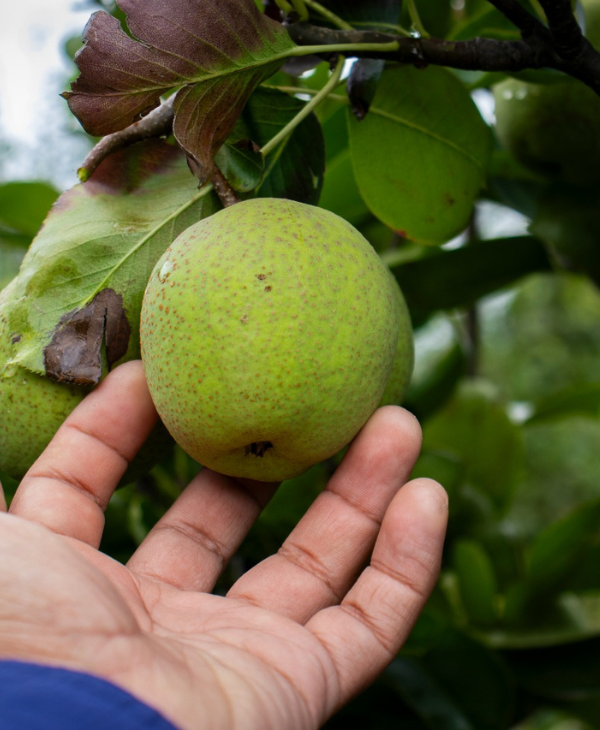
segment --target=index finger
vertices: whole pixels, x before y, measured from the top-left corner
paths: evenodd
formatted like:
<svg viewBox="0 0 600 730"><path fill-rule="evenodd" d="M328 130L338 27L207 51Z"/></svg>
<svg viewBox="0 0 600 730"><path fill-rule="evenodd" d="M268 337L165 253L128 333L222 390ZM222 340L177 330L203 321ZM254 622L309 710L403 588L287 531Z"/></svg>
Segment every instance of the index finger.
<svg viewBox="0 0 600 730"><path fill-rule="evenodd" d="M26 474L16 492L9 512L45 525L56 533L71 537L96 547L99 545L104 525L104 511L122 475L153 427L158 418L147 388L141 361L132 361L118 367L75 408L60 428L47 448Z"/></svg>

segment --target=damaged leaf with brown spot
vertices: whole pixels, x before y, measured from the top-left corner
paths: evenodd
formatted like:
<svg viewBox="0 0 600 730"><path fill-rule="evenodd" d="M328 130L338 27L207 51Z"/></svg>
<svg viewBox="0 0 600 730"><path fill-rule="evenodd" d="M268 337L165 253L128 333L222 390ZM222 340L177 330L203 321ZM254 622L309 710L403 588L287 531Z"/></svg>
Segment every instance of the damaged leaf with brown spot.
<svg viewBox="0 0 600 730"><path fill-rule="evenodd" d="M123 305L123 298L111 289L107 288L98 293L89 304L83 308L63 316L57 326L51 341L44 349L44 364L47 375L58 382L66 382L78 385L94 385L99 382L103 372L103 354L106 358L108 370L127 353L131 329Z"/></svg>
<svg viewBox="0 0 600 730"><path fill-rule="evenodd" d="M14 342L10 357L12 363L44 376L48 367L55 379L70 382L96 383L99 377L99 352L103 351L102 377L117 360L139 357L139 318L144 289L155 262L176 236L190 225L221 208L218 199L208 188L198 190L196 181L189 173L184 152L166 142L154 140L140 143L114 154L103 162L87 183L77 185L62 195L50 213L24 259L5 312Z"/></svg>

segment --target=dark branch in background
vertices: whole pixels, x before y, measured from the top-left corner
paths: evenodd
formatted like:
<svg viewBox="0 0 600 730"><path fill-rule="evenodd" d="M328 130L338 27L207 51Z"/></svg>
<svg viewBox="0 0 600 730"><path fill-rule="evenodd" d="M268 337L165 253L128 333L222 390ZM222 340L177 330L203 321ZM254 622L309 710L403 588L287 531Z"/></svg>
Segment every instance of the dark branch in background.
<svg viewBox="0 0 600 730"><path fill-rule="evenodd" d="M543 46L533 45L522 40L514 41L504 41L480 37L465 41L450 41L433 38L418 38L397 36L387 33L372 31L345 31L298 23L288 28L291 38L299 45L349 44L368 43L387 43L395 41L399 44L398 50L385 53L348 51L345 55L357 57L382 58L388 60L412 64L417 66L438 65L467 70L494 71L517 71L529 68L544 68L556 60L550 50Z"/></svg>
<svg viewBox="0 0 600 730"><path fill-rule="evenodd" d="M93 148L83 162L77 173L81 182L86 182L104 159L118 150L142 140L167 135L172 131L173 111L174 94L160 106L139 121L120 131L103 137Z"/></svg>
<svg viewBox="0 0 600 730"><path fill-rule="evenodd" d="M546 31L545 27L538 19L533 16L516 0L487 0L519 29L524 37L526 37Z"/></svg>
<svg viewBox="0 0 600 730"><path fill-rule="evenodd" d="M298 45L347 44L387 42L398 41L398 50L384 53L348 51L346 55L351 56L388 59L423 67L431 64L466 70L515 72L529 69L552 68L563 72L580 80L600 95L600 55L585 38L585 54L574 59L559 55L552 31L520 8L533 22L527 23L522 19L522 25L527 25L528 32L522 31L523 40L507 41L479 37L465 41L449 41L432 38L422 38L402 37L383 32L337 30L301 23L291 25L287 28L291 37ZM516 5L512 0L494 0L495 5Z"/></svg>
<svg viewBox="0 0 600 730"><path fill-rule="evenodd" d="M571 7L570 0L539 0L545 13L552 38L558 54L572 63L576 64L584 62L591 45L583 35L582 31L573 14Z"/></svg>

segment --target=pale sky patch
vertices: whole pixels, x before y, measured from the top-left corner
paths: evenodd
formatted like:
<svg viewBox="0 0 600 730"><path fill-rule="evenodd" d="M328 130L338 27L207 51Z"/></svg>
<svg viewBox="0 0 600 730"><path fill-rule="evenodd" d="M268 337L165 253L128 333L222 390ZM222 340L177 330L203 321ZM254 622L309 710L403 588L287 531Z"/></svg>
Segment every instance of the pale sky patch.
<svg viewBox="0 0 600 730"><path fill-rule="evenodd" d="M66 40L75 35L80 35L90 15L99 6L80 0L16 0L0 11L0 165L0 179L22 179L34 176L51 180L60 187L68 187L76 181L75 171L88 144L83 135L70 139L69 132L80 127L68 111L66 102L58 95L67 88L73 67L64 49Z"/></svg>

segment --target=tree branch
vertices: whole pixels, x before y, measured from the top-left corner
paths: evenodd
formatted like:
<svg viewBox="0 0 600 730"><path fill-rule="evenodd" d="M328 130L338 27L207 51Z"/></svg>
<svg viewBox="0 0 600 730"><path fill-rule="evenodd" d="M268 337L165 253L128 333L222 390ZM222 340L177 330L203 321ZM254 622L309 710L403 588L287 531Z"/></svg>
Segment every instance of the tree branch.
<svg viewBox="0 0 600 730"><path fill-rule="evenodd" d="M566 60L575 63L579 63L585 55L588 42L583 35L582 31L572 12L570 0L539 0L547 19L549 28L557 53Z"/></svg>
<svg viewBox="0 0 600 730"><path fill-rule="evenodd" d="M289 26L288 30L293 40L299 45L317 45L398 42L398 50L383 53L347 51L346 56L382 58L423 67L431 64L466 70L517 72L528 69L553 68L580 80L600 95L600 55L584 37L584 54L574 59L568 59L558 53L551 31L530 15L532 22L528 27L528 37L521 40L508 41L479 37L464 41L450 41L431 38L409 38L376 31L344 31L298 23ZM503 5L508 1L508 5L515 5L511 0L494 0L494 4Z"/></svg>
<svg viewBox="0 0 600 730"><path fill-rule="evenodd" d="M388 43L395 40L399 46L396 51L381 53L348 51L345 55L360 57L379 58L412 64L417 66L440 65L467 70L496 71L516 71L528 68L540 68L549 66L557 61L544 45L533 45L524 41L504 41L481 37L465 41L450 41L433 38L424 38L404 37L376 31L343 31L297 23L288 28L291 38L299 45L311 45L373 43Z"/></svg>

